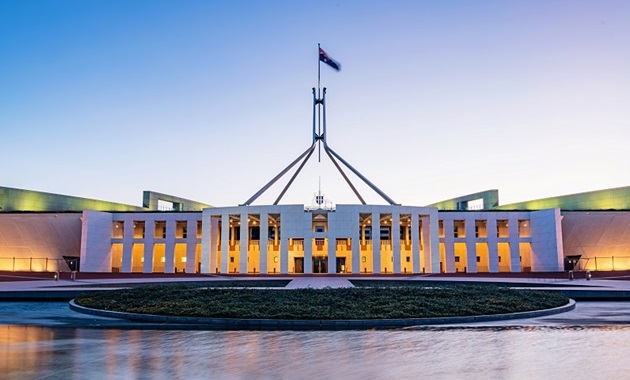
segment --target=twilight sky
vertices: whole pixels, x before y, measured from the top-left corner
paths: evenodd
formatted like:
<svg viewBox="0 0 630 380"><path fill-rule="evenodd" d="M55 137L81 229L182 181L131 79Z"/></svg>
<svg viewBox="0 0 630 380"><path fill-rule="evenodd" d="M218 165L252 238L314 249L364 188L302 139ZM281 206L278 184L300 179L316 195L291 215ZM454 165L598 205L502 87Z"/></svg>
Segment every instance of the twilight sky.
<svg viewBox="0 0 630 380"><path fill-rule="evenodd" d="M312 88L317 85L317 42L343 67L340 73L322 65L322 86L327 87L328 144L398 203L418 206L487 189L499 188L501 204L630 184L630 2L625 0L431 1L190 1L2 0L0 10L0 185L141 205L143 190L153 190L221 206L237 205L245 201L310 145L312 122ZM335 203L359 203L325 155L319 164L314 156L281 202L310 204L321 176L323 193ZM272 203L288 177L253 204ZM357 186L368 203L385 203L365 186Z"/></svg>

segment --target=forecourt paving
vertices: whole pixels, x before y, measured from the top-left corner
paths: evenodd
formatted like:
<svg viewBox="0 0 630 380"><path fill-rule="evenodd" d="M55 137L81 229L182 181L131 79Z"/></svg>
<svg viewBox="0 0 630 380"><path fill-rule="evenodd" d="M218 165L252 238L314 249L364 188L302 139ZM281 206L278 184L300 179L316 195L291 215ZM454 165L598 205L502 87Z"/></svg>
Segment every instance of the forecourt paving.
<svg viewBox="0 0 630 380"><path fill-rule="evenodd" d="M215 276L176 278L163 277L159 278L97 278L70 280L31 279L26 276L15 276L0 282L0 312L0 324L14 324L53 327L70 327L113 328L133 329L138 328L161 328L156 324L83 314L69 310L67 302L22 302L29 299L68 299L88 290L98 290L122 288L134 284L167 283L198 281L216 281L237 280L248 281L245 277ZM624 294L630 293L630 283L627 279L619 280L595 279L591 280L581 279L571 281L562 279L514 278L455 277L393 276L390 280L409 280L433 282L508 283L535 289L548 289L589 294L589 298L604 300L616 295L616 299L627 299ZM546 326L630 324L630 302L579 302L574 310L555 315L524 319L489 322L477 322L456 325L473 327L490 326ZM324 276L301 276L297 277L272 277L276 279L292 279L287 288L306 288L345 287L352 286L352 277ZM361 277L361 279L375 279L384 280L382 276L377 278Z"/></svg>
<svg viewBox="0 0 630 380"><path fill-rule="evenodd" d="M63 279L57 281L50 278L31 278L27 275L0 274L0 300L9 300L22 301L31 299L44 300L69 300L88 290L101 290L122 288L139 284L190 282L226 281L271 280L290 279L287 289L298 288L352 287L351 280L410 280L431 283L487 283L535 289L561 291L569 297L578 300L630 300L630 276L586 279L582 278L571 280L564 278L518 278L506 277L424 276L420 275L383 277L323 276L318 275L258 277L234 276L197 276L175 277L164 276L135 278L131 277L91 277L81 278L83 274L79 273L74 281Z"/></svg>

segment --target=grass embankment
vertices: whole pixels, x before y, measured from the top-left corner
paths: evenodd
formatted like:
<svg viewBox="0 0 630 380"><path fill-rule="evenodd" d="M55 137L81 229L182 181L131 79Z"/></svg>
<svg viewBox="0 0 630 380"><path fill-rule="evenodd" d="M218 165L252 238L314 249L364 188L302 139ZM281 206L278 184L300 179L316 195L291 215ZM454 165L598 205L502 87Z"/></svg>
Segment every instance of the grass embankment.
<svg viewBox="0 0 630 380"><path fill-rule="evenodd" d="M498 314L553 308L567 304L569 299L559 293L525 290L516 290L491 286L457 286L421 287L417 286L329 289L305 289L283 290L212 288L201 285L161 285L109 291L91 292L74 300L78 305L105 310L148 314L219 318L284 319L369 319L414 318Z"/></svg>

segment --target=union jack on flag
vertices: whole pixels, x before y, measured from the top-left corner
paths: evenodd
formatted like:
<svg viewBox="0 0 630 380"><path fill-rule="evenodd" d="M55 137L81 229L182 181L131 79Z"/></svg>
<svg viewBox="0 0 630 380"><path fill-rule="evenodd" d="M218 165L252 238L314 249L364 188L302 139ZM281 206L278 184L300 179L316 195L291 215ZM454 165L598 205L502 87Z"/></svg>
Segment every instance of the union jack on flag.
<svg viewBox="0 0 630 380"><path fill-rule="evenodd" d="M323 62L331 67L337 71L340 71L341 65L336 61L330 58L327 54L323 49L319 48L319 59L322 63Z"/></svg>

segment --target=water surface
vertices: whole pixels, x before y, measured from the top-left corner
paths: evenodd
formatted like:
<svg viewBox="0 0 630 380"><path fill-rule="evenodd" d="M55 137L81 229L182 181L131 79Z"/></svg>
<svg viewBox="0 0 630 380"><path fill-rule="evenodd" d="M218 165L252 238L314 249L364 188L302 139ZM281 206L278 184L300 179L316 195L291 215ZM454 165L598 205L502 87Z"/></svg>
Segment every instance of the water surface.
<svg viewBox="0 0 630 380"><path fill-rule="evenodd" d="M560 314L530 319L423 328L419 330L310 332L283 331L209 331L137 330L138 324L114 319L91 316L71 311L65 302L0 302L0 379L384 379L388 378L411 379L473 379L484 378L507 379L619 379L630 378L630 302L579 302L575 310ZM106 328L93 329L86 326L100 326Z"/></svg>
<svg viewBox="0 0 630 380"><path fill-rule="evenodd" d="M11 325L0 325L0 377L6 379L382 379L390 378L407 379L442 379L490 378L499 379L570 379L577 378L600 379L627 379L630 375L630 325L577 327L571 326L536 326L436 327L421 330L310 332L250 331L178 331L57 328Z"/></svg>

